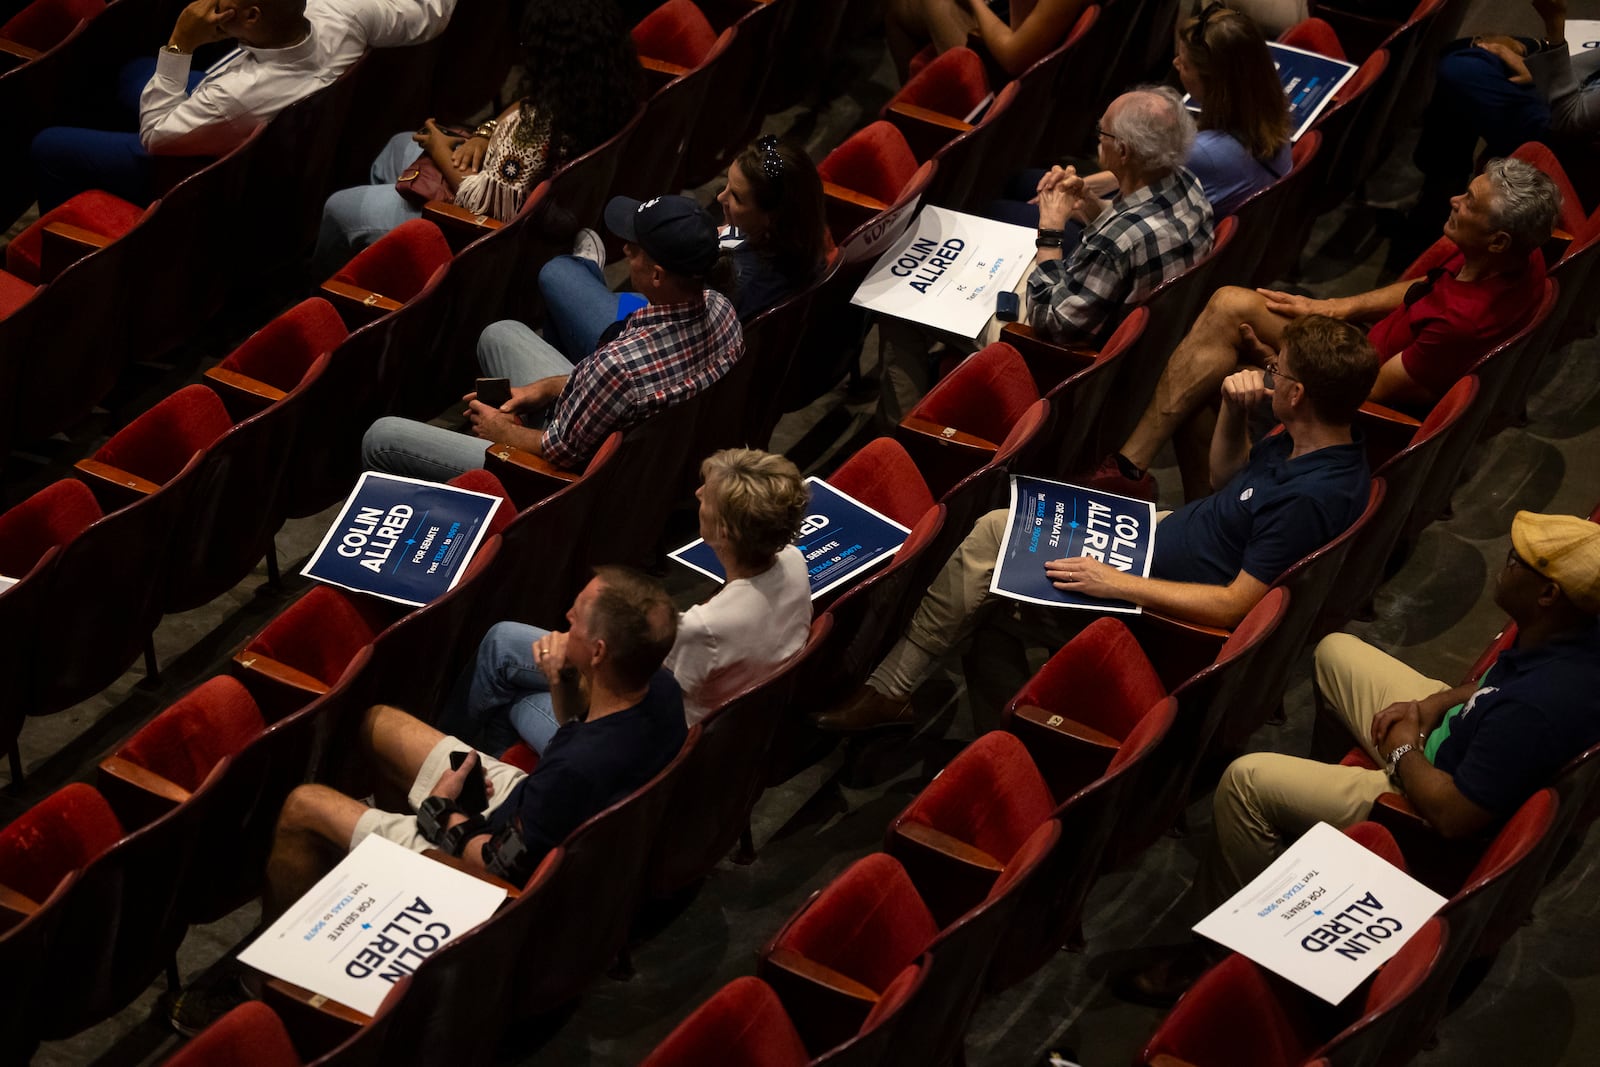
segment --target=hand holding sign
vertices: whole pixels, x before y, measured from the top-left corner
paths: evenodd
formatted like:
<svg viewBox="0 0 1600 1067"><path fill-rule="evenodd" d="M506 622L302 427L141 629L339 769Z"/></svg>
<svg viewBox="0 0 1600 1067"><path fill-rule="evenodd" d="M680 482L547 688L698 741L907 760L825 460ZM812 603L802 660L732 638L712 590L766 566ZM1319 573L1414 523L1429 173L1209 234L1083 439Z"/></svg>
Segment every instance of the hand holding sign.
<svg viewBox="0 0 1600 1067"><path fill-rule="evenodd" d="M1107 564L1085 556L1047 561L1044 566L1047 576L1059 591L1106 599L1121 599L1120 587L1124 572Z"/></svg>

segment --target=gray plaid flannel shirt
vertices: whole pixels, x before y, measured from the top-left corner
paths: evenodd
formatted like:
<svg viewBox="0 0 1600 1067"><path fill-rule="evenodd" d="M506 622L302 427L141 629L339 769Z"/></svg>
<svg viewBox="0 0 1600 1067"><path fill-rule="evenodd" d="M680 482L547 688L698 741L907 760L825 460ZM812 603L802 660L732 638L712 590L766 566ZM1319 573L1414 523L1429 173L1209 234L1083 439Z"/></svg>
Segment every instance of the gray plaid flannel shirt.
<svg viewBox="0 0 1600 1067"><path fill-rule="evenodd" d="M1113 201L1105 212L1084 230L1078 247L1068 256L1039 263L1027 280L1030 324L1050 338L1066 342L1098 342L1121 320L1120 308L1143 299L1161 283L1188 268L1209 250L1213 237L1212 210L1196 177L1181 166L1164 178Z"/></svg>

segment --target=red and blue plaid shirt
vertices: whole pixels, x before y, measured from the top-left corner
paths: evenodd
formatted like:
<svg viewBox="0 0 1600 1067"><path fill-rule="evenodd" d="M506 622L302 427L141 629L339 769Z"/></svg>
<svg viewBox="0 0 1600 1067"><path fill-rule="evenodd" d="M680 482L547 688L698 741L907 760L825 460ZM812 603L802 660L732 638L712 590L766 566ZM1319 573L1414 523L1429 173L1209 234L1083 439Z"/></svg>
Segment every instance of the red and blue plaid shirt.
<svg viewBox="0 0 1600 1067"><path fill-rule="evenodd" d="M574 471L584 465L611 432L635 425L652 414L689 399L716 382L745 352L739 322L732 304L719 293L707 289L701 301L647 306L630 315L618 336L575 367L554 406L543 437L543 456L556 466Z"/></svg>

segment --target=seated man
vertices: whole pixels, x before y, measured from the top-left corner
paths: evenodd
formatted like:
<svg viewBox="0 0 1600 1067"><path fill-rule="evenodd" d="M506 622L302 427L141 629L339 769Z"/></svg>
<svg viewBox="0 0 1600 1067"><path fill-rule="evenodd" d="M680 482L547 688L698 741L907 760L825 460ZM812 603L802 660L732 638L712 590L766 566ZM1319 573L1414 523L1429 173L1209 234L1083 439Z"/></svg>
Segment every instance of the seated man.
<svg viewBox="0 0 1600 1067"><path fill-rule="evenodd" d="M497 761L391 706L369 708L359 736L376 763L379 799L405 811L378 810L323 785L302 785L289 795L281 812L268 865L265 910L268 921L284 911L366 836L374 833L418 852L437 847L463 859L468 868L523 885L545 855L582 822L644 784L674 758L687 735L679 687L661 665L676 635L676 613L664 588L654 579L622 567L601 567L570 608L565 657L568 668L557 687L556 713L563 721L531 774ZM481 762L490 798L485 811L465 811L456 803L465 781ZM581 721L563 712L581 687L588 692L587 716ZM450 755L459 751L470 752L458 770L450 770Z"/></svg>
<svg viewBox="0 0 1600 1067"><path fill-rule="evenodd" d="M1377 355L1356 327L1321 316L1306 316L1284 330L1284 350L1265 374L1250 367L1227 378L1211 451L1212 480L1218 491L1164 518L1157 529L1149 577L1130 574L1088 557L1057 559L1043 565L1055 586L1064 591L1127 601L1188 622L1226 628L1236 626L1284 570L1346 529L1366 507L1370 484L1363 448L1352 440L1350 424L1377 372ZM946 653L974 629L979 610L991 601L989 587L1009 515L999 509L984 516L941 571L914 614L907 631L868 680L840 709L816 717L820 727L847 732L910 721L909 699ZM1266 400L1285 430L1250 447L1246 417Z"/></svg>
<svg viewBox="0 0 1600 1067"><path fill-rule="evenodd" d="M1387 405L1425 411L1481 356L1522 326L1540 297L1545 271L1540 246L1548 239L1559 210L1559 193L1548 175L1517 159L1494 160L1452 203L1443 232L1458 251L1424 279L1406 280L1357 296L1321 300L1272 291L1227 287L1217 290L1173 354L1139 423L1120 451L1102 461L1091 483L1112 492L1149 497L1154 493L1146 472L1160 448L1214 396L1219 383L1242 363L1260 363L1267 353L1278 349L1285 326L1299 316L1318 314L1353 321L1375 321L1368 335L1384 362L1369 399Z"/></svg>
<svg viewBox="0 0 1600 1067"><path fill-rule="evenodd" d="M1128 304L1142 300L1164 281L1184 271L1210 249L1213 231L1211 209L1196 178L1182 166L1196 135L1196 124L1176 93L1167 87L1137 88L1111 101L1098 127L1098 166L1114 175L1118 189L1109 201L1095 197L1072 167L1055 167L1040 181L1038 201L1040 217L1036 266L1026 280L1028 322L1048 338L1071 343L1094 343L1108 336ZM896 423L928 389L928 334L920 327L890 318L881 324L884 363L882 416ZM1085 224L1075 243L1070 242L1068 219Z"/></svg>
<svg viewBox="0 0 1600 1067"><path fill-rule="evenodd" d="M149 155L217 156L239 144L256 126L336 79L370 48L418 44L439 34L448 23L457 0L193 0L179 15L167 45L157 55L153 67L146 60L130 65L124 73L125 90L144 85L138 100L138 133L54 127L44 130L33 140L32 155L41 210L47 210L81 191L97 187L143 204L151 197ZM199 46L231 39L238 44L199 78L190 73L192 54Z"/></svg>
<svg viewBox="0 0 1600 1067"><path fill-rule="evenodd" d="M649 303L627 317L593 354L575 366L522 322L504 321L487 326L478 343L478 360L485 375L511 379L511 399L496 410L467 394L472 435L398 417L382 417L369 428L363 440L363 461L370 469L442 482L484 463L486 441L510 444L568 470L580 469L612 431L627 428L692 397L716 382L744 353L742 334L733 305L720 293L705 287L705 280L719 263L718 234L710 216L687 196L662 196L643 203L624 197L613 198L605 210L606 225L623 240L633 286ZM533 414L551 407L544 429L526 426L520 416Z"/></svg>
<svg viewBox="0 0 1600 1067"><path fill-rule="evenodd" d="M1513 518L1510 551L1494 585L1494 600L1518 626L1518 638L1477 681L1456 687L1431 679L1349 634L1330 634L1315 649L1315 681L1325 703L1379 769L1325 763L1277 753L1254 753L1235 760L1224 773L1213 800L1216 835L1183 902L1187 918L1197 922L1262 872L1294 839L1320 821L1344 828L1366 819L1375 799L1385 793L1402 793L1422 818L1447 839L1474 835L1506 819L1569 760L1600 740L1600 526L1581 518L1521 512ZM1131 979L1125 990L1137 1000L1171 1000L1199 973L1206 951L1198 944Z"/></svg>

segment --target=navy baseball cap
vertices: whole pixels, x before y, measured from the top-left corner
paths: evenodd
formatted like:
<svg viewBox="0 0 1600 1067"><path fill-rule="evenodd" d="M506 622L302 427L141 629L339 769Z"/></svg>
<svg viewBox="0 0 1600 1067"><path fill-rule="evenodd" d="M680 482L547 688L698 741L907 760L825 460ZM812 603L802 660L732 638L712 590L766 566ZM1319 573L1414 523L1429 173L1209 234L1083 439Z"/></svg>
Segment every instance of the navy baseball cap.
<svg viewBox="0 0 1600 1067"><path fill-rule="evenodd" d="M643 202L627 197L613 197L604 210L604 220L609 230L617 236L642 248L651 259L668 271L693 278L704 277L716 262L720 249L717 227L711 216L692 199L679 195L664 195Z"/></svg>

